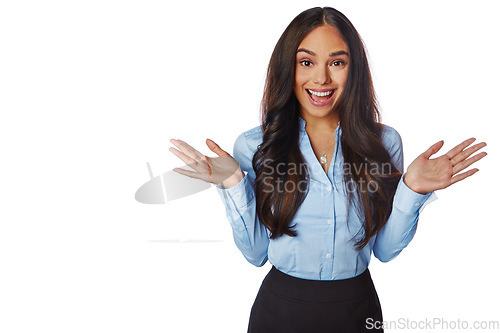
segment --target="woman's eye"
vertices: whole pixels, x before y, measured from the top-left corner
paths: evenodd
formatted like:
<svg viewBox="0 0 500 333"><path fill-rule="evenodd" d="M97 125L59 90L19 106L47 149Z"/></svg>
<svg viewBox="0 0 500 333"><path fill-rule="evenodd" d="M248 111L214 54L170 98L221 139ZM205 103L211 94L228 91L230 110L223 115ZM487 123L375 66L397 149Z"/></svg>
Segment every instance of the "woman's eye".
<svg viewBox="0 0 500 333"><path fill-rule="evenodd" d="M302 66L308 67L312 66L312 62L308 60L303 60L299 62ZM345 62L341 60L339 60L332 62L332 64L335 67L341 66L345 65Z"/></svg>

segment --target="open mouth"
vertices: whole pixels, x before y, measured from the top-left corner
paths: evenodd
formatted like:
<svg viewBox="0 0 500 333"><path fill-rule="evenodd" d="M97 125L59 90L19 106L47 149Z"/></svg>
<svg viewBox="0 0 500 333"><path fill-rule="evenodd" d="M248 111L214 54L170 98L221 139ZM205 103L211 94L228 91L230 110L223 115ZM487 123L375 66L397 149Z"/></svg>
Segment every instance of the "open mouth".
<svg viewBox="0 0 500 333"><path fill-rule="evenodd" d="M308 89L306 89L306 90L313 105L318 106L323 106L329 103L334 95L335 89L324 91L318 92L320 91L315 91Z"/></svg>

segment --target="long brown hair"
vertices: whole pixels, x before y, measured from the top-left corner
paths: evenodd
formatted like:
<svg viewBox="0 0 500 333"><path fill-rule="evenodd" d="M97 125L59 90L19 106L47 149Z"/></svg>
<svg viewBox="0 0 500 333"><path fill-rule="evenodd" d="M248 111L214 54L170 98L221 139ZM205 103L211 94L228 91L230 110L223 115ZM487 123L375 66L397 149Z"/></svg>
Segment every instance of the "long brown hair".
<svg viewBox="0 0 500 333"><path fill-rule="evenodd" d="M344 89L335 106L339 116L342 133L340 142L344 159L344 173L343 180L345 187L349 184L347 212L353 203L364 218L363 229L364 237L356 243L357 249L363 248L369 241L385 224L392 210L392 202L401 174L391 161L390 155L382 143L382 126L379 122L380 118L367 59L363 42L351 22L340 12L330 7L315 7L302 12L292 20L278 41L273 52L268 66L265 89L261 107L263 141L258 147L251 163L256 174L255 185L257 214L261 222L269 229L271 240L283 235L296 236L297 233L290 224L294 216L307 195L309 188L309 172L299 147L299 125L300 105L293 91L295 72L296 50L306 35L318 26L330 25L338 29L349 50L350 58L348 74ZM303 182L307 182L307 190L288 191L283 184L294 184L296 189L300 189ZM295 168L296 172L279 172L282 165ZM346 166L353 166L348 169L356 173L346 172Z"/></svg>

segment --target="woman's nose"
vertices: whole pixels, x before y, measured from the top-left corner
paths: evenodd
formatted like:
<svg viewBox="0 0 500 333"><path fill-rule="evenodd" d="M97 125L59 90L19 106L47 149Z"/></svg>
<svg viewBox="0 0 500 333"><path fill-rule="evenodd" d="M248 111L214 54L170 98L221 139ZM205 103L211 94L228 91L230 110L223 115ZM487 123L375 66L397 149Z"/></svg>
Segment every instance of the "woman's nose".
<svg viewBox="0 0 500 333"><path fill-rule="evenodd" d="M331 81L330 72L327 66L323 67L317 66L319 67L316 67L314 83L320 85L329 84Z"/></svg>

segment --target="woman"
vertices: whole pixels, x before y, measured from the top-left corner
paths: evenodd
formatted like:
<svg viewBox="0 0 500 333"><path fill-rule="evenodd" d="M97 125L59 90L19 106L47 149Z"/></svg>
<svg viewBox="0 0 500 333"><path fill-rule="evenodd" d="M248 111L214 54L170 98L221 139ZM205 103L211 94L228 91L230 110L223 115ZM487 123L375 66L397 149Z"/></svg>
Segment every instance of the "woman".
<svg viewBox="0 0 500 333"><path fill-rule="evenodd" d="M460 172L485 156L485 152L469 157L487 144L483 143L470 146L475 139L471 137L438 158L430 159L443 146L443 141L435 143L412 163L404 174L401 138L394 128L380 123L370 72L363 44L351 22L341 13L330 7L317 7L302 12L288 26L276 45L269 64L262 106L262 124L239 135L234 146L234 159L214 142L207 139L207 146L220 157L208 158L181 140L170 140L179 150L171 148L172 152L196 171L173 169L184 175L214 183L225 205L236 245L250 263L261 267L268 260L273 266L263 282L251 310L248 332L382 332L382 312L379 300L368 269L371 253L384 262L392 260L408 245L415 233L419 215L425 205L436 199L434 191L445 188L474 174L478 169Z"/></svg>

